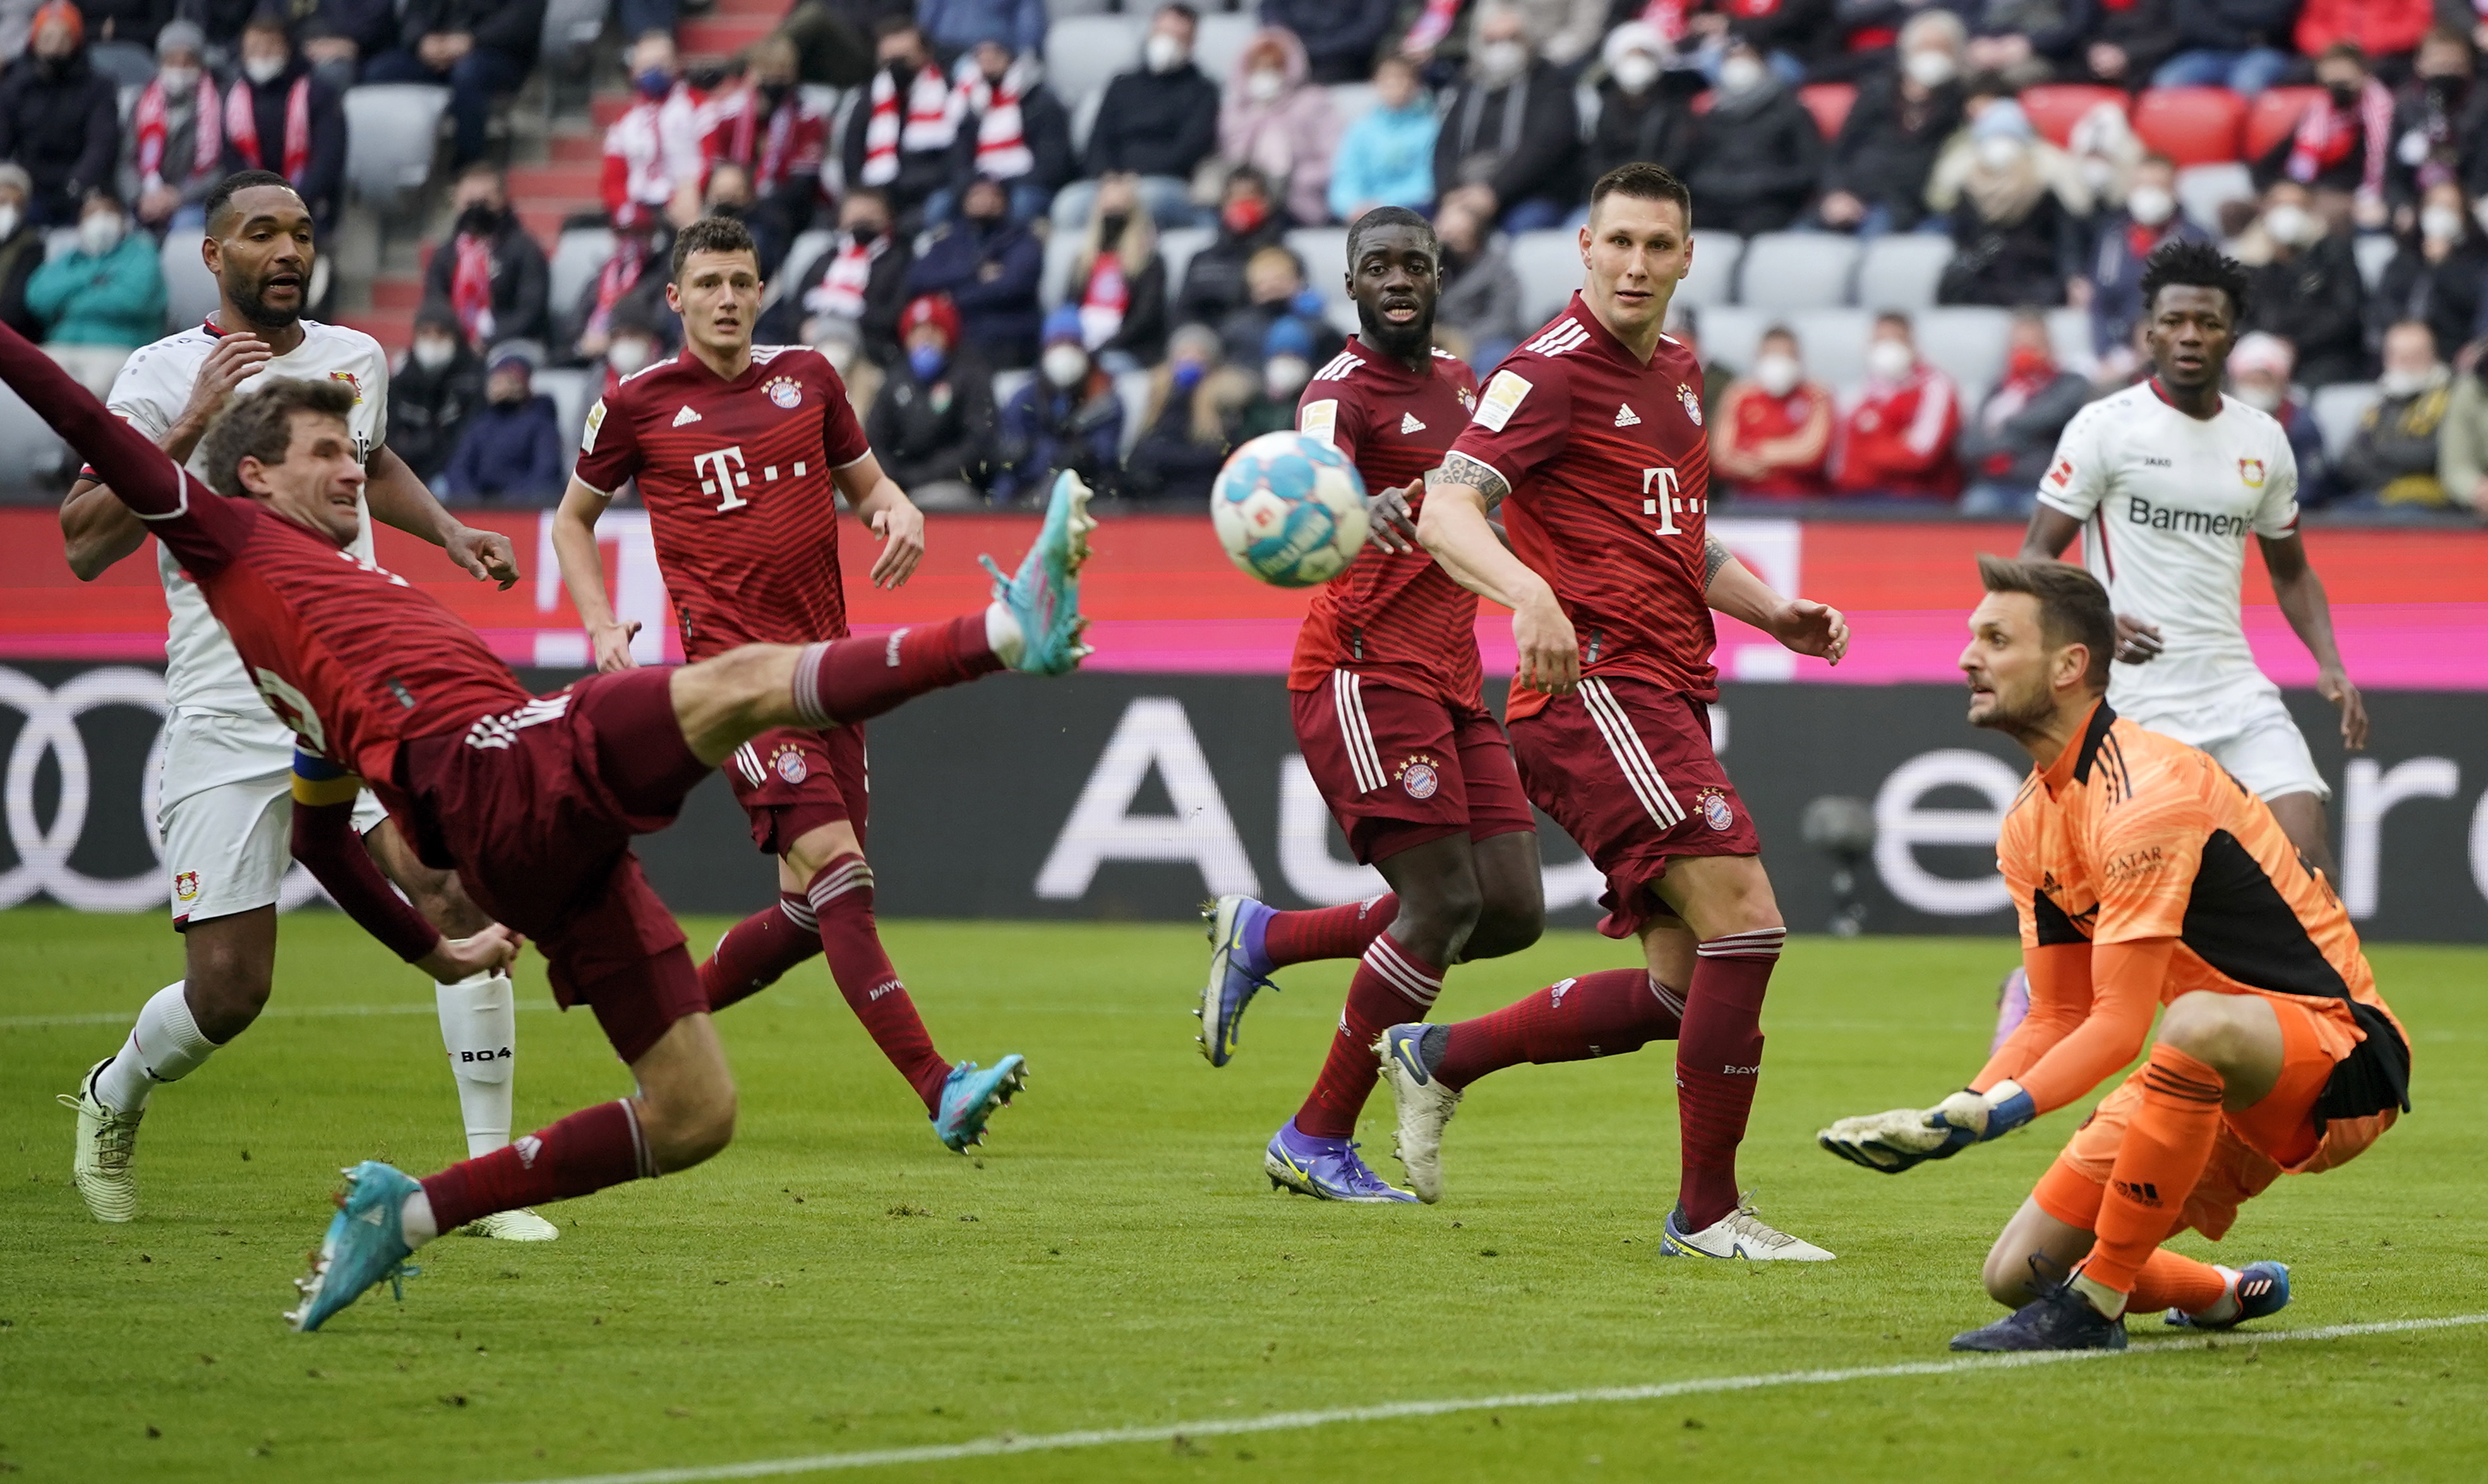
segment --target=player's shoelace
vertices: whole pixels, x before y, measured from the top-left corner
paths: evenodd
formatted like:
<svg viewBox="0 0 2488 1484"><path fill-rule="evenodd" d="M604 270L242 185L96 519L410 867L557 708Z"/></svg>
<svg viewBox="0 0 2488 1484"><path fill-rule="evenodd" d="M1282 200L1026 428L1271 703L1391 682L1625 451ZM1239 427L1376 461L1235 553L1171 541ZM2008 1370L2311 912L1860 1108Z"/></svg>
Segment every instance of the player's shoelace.
<svg viewBox="0 0 2488 1484"><path fill-rule="evenodd" d="M1760 1246L1774 1249L1795 1243L1797 1239L1764 1222L1758 1216L1749 1193L1740 1199L1739 1207L1723 1219L1732 1231L1750 1239Z"/></svg>
<svg viewBox="0 0 2488 1484"><path fill-rule="evenodd" d="M104 1107L98 1120L98 1129L93 1141L96 1170L99 1175L117 1177L127 1174L133 1156L135 1132L139 1122L138 1117ZM73 1111L82 1112L85 1094L58 1094L55 1101Z"/></svg>

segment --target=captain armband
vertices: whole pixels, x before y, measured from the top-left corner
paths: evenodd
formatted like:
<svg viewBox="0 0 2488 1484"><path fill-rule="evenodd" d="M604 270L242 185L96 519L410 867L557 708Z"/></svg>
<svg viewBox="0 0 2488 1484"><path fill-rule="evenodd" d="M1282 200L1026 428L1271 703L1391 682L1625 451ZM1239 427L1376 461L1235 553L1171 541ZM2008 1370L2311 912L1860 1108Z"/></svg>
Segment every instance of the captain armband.
<svg viewBox="0 0 2488 1484"><path fill-rule="evenodd" d="M361 778L337 764L298 747L294 754L292 796L297 803L314 807L353 802L362 789Z"/></svg>

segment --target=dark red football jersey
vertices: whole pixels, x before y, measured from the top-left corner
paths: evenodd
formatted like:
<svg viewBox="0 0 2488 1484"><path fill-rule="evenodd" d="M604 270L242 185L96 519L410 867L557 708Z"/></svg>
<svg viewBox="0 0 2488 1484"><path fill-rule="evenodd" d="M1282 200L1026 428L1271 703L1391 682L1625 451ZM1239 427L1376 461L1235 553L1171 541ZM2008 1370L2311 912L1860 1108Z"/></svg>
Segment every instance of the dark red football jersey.
<svg viewBox="0 0 2488 1484"><path fill-rule="evenodd" d="M636 477L689 659L697 660L749 642L804 643L842 637L848 630L837 553L837 494L831 474L865 457L870 451L837 373L816 350L795 347L753 347L751 366L732 381L722 379L687 350L634 374L590 410L575 473L583 484L608 494Z"/></svg>
<svg viewBox="0 0 2488 1484"><path fill-rule="evenodd" d="M1474 628L1477 600L1421 550L1402 555L1369 543L1343 574L1317 588L1297 642L1289 677L1290 689L1307 690L1325 684L1332 670L1343 668L1461 706L1482 707L1482 673ZM1475 378L1465 363L1437 350L1425 376L1354 339L1310 379L1299 400L1298 432L1326 438L1354 463L1370 495L1417 480L1439 464L1475 406Z"/></svg>
<svg viewBox="0 0 2488 1484"><path fill-rule="evenodd" d="M1601 324L1576 293L1568 309L1508 356L1479 394L1477 411L1451 450L1495 469L1511 488L1504 521L1516 554L1549 582L1576 630L1584 673L1631 675L1709 702L1717 695L1714 630L1703 578L1709 467L1701 403L1702 370L1686 348L1663 336L1646 367ZM1514 685L1507 717L1534 715L1549 698Z"/></svg>

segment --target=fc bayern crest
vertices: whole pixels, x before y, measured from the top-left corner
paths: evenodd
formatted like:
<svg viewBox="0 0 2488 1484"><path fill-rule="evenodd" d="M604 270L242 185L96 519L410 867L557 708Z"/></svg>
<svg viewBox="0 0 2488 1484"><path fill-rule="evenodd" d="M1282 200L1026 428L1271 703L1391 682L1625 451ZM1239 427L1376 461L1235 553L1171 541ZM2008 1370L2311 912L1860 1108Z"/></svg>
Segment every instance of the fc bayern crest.
<svg viewBox="0 0 2488 1484"><path fill-rule="evenodd" d="M1688 417L1697 428L1703 426L1703 411L1699 396L1686 383L1681 383L1677 389L1677 395Z"/></svg>
<svg viewBox="0 0 2488 1484"><path fill-rule="evenodd" d="M1433 797L1438 790L1440 781L1437 769L1428 759L1413 759L1402 768L1400 776L1402 787L1411 798L1422 800Z"/></svg>
<svg viewBox="0 0 2488 1484"><path fill-rule="evenodd" d="M803 390L801 384L790 377L778 377L765 384L764 390L771 401L782 409L793 410L801 405L803 398Z"/></svg>
<svg viewBox="0 0 2488 1484"><path fill-rule="evenodd" d="M1701 807L1705 820L1713 830L1722 831L1729 829L1736 823L1733 808L1718 791L1705 791L1701 799Z"/></svg>
<svg viewBox="0 0 2488 1484"><path fill-rule="evenodd" d="M802 752L797 748L790 746L779 751L773 760L775 770L783 781L790 785L801 784L808 775L807 764Z"/></svg>

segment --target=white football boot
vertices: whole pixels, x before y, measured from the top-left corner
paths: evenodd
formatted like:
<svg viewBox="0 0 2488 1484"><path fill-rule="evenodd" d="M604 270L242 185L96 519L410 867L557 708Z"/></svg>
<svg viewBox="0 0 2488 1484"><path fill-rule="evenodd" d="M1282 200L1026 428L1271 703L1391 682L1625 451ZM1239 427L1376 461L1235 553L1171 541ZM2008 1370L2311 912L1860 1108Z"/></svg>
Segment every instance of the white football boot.
<svg viewBox="0 0 2488 1484"><path fill-rule="evenodd" d="M73 1183L98 1221L120 1224L133 1219L136 1210L136 1190L131 1168L136 1134L145 1110L124 1114L107 1107L95 1098L92 1088L97 1075L109 1059L91 1068L75 1094L57 1095L56 1102L77 1113L76 1142L72 1167Z"/></svg>
<svg viewBox="0 0 2488 1484"><path fill-rule="evenodd" d="M525 1209L514 1209L480 1218L460 1229L464 1235L516 1242L550 1242L557 1240L560 1234L558 1227Z"/></svg>
<svg viewBox="0 0 2488 1484"><path fill-rule="evenodd" d="M1441 1192L1440 1146L1444 1129L1456 1111L1463 1094L1447 1087L1429 1074L1420 1049L1427 1025L1415 1023L1390 1026L1373 1045L1383 1078L1392 1091L1397 1113L1396 1149L1412 1190L1423 1203L1437 1203Z"/></svg>
<svg viewBox="0 0 2488 1484"><path fill-rule="evenodd" d="M1687 1255L1725 1259L1771 1260L1818 1262L1833 1260L1836 1254L1771 1227L1756 1217L1749 1192L1735 1211L1702 1231L1688 1234L1679 1228L1682 1207L1670 1213L1662 1235L1661 1253L1670 1256Z"/></svg>

